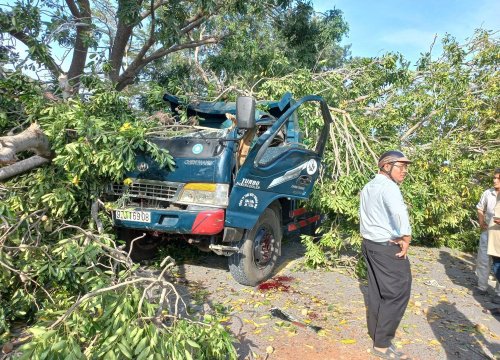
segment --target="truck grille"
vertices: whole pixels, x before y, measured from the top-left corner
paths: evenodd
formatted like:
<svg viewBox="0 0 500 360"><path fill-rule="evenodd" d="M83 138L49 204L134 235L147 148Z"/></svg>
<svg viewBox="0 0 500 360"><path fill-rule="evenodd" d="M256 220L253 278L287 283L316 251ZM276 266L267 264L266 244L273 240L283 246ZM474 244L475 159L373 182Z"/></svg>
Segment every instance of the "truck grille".
<svg viewBox="0 0 500 360"><path fill-rule="evenodd" d="M131 198L137 198L166 201L170 201L175 197L180 186L178 183L168 183L144 180L136 180L134 183L128 186L114 183L109 185L107 193L113 195L120 196L124 195Z"/></svg>

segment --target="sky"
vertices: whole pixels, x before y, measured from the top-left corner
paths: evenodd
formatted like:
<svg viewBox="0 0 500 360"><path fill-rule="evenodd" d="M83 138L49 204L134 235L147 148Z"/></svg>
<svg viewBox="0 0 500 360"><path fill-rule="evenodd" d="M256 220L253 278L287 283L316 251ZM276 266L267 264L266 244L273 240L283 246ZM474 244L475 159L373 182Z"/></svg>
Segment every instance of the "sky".
<svg viewBox="0 0 500 360"><path fill-rule="evenodd" d="M421 53L428 52L437 34L437 39L432 51L432 58L436 59L441 52L440 40L448 33L454 37L462 44L474 35L474 30L478 28L497 31L500 36L500 0L312 0L315 10L321 12L331 9L336 8L341 10L350 28L348 36L342 43L352 45L351 50L352 56L363 56L372 57L379 56L387 52L400 52L415 65Z"/></svg>
<svg viewBox="0 0 500 360"><path fill-rule="evenodd" d="M441 52L440 41L446 33L455 37L461 44L474 35L474 30L480 28L496 31L500 37L500 0L312 0L316 11L321 12L335 8L341 9L350 29L348 35L343 41L344 45L351 44L351 56L360 56L373 57L382 55L387 52L399 52L414 65L422 53L429 51L436 35L437 39L432 51L432 58L436 60Z"/></svg>

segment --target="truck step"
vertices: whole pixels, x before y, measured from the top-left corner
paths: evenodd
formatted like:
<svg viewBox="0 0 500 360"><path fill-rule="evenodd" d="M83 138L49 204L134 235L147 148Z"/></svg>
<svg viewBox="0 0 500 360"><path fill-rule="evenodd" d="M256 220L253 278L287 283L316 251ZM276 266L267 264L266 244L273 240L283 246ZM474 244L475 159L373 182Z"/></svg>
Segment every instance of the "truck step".
<svg viewBox="0 0 500 360"><path fill-rule="evenodd" d="M238 247L222 245L213 244L209 244L209 249L216 253L218 255L222 255L229 256L233 254L234 253L239 251L239 249Z"/></svg>

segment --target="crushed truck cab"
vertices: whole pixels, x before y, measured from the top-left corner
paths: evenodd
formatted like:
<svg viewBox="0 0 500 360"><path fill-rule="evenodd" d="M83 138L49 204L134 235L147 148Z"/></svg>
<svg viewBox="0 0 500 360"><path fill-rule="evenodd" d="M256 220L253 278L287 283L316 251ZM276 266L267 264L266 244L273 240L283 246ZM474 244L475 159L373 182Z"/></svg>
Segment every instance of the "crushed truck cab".
<svg viewBox="0 0 500 360"><path fill-rule="evenodd" d="M331 119L327 104L321 97L310 95L295 102L288 93L279 101L265 101L256 103L252 97L239 97L236 103L202 102L185 105L188 117L199 121L199 126L171 125L178 133L160 131L151 135L149 140L168 150L175 162L173 171L160 166L144 153L137 153L135 170L127 174L126 181L120 184L110 184L106 193L121 206L113 211L113 221L119 235L139 260L149 257L160 240L183 239L201 249L228 256L231 275L243 285L255 285L271 276L276 261L281 252L281 239L285 233L297 233L301 229L319 221L321 216L308 213L305 209L296 207L298 201L308 199L318 177ZM305 103L316 103L320 108L324 123L314 149L307 149L303 144L296 110ZM181 103L176 97L167 94L163 97L170 105L172 112L176 114Z"/></svg>

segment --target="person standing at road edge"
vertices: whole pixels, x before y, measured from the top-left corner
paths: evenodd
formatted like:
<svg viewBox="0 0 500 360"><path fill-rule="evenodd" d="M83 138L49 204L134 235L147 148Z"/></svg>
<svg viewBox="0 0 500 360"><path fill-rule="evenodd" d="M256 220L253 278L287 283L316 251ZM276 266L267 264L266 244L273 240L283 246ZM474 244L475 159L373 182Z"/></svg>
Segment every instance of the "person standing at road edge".
<svg viewBox="0 0 500 360"><path fill-rule="evenodd" d="M500 280L500 167L494 170L494 188L496 191L495 204L492 210L492 215L487 223L487 255L491 256L493 261L493 269L497 281L496 290L496 295L491 301L496 304L500 304L500 297L498 292Z"/></svg>
<svg viewBox="0 0 500 360"><path fill-rule="evenodd" d="M477 205L476 204L479 224L481 232L477 254L476 267L477 285L476 294L481 295L487 295L488 284L488 280L491 269L491 260L487 253L488 245L488 225L492 219L497 196L500 192L500 169L494 170L493 187L484 191ZM497 281L496 290L496 295L494 299L495 303L500 303L500 285Z"/></svg>
<svg viewBox="0 0 500 360"><path fill-rule="evenodd" d="M381 155L378 162L379 171L375 178L366 184L361 192L360 205L360 231L363 238L362 251L367 266L368 280L367 309L367 322L368 332L373 342L372 354L384 359L410 359L406 355L396 350L392 341L409 302L412 280L410 264L407 254L411 239L411 228L407 208L404 202L399 186L408 174L408 167L411 162L401 151L391 150Z"/></svg>

